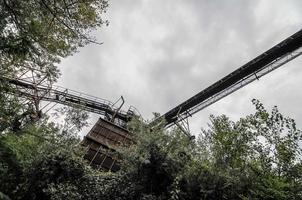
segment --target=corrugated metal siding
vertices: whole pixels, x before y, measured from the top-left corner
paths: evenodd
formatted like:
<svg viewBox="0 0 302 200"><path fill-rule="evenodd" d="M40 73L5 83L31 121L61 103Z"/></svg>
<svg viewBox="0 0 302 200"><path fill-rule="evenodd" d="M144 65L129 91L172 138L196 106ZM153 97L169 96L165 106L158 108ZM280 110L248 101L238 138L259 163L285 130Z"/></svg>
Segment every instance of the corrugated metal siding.
<svg viewBox="0 0 302 200"><path fill-rule="evenodd" d="M81 144L87 148L86 154L85 154L84 158L88 160L91 166L100 169L109 170L114 172L119 170L119 158L116 152L116 150L122 146L130 146L133 142L130 135L129 131L101 118L97 122L94 126L84 138Z"/></svg>

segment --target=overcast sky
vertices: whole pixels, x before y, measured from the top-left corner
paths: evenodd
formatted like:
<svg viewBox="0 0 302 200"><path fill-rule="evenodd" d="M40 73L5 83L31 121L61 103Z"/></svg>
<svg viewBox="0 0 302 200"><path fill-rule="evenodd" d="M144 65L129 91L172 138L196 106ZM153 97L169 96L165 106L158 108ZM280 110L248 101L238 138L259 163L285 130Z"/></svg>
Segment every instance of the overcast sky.
<svg viewBox="0 0 302 200"><path fill-rule="evenodd" d="M58 84L62 86L80 91L113 101L123 95L126 101L125 111L131 105L135 106L141 113L145 119L151 118L153 112L164 113L223 77L302 28L302 0L172 0L111 0L106 17L110 22L110 26L101 28L95 34L99 42L104 42L102 46L92 45L79 49L79 53L62 61L60 65L62 76ZM257 81L245 87L214 104L190 118L192 130L195 134L209 122L208 118L210 114L218 115L225 114L235 120L254 111L251 101L254 97L261 100L267 108L277 105L282 113L297 120L298 126L302 127L302 65L302 56L301 56Z"/></svg>

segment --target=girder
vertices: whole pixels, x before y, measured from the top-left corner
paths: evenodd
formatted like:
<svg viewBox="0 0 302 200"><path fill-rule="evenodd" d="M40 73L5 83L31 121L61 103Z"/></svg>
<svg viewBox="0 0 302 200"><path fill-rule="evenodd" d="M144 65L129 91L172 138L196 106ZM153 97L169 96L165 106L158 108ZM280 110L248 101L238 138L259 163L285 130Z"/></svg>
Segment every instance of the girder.
<svg viewBox="0 0 302 200"><path fill-rule="evenodd" d="M77 106L86 111L98 114L105 116L108 115L117 119L121 120L125 122L129 121L133 113L130 109L126 112L121 110L117 107L111 102L107 100L95 97L72 90L68 89L58 86L51 86L51 88L48 86L38 85L34 85L33 83L22 80L0 77L4 79L14 86L14 93L21 97L34 98L32 99L39 98L39 101L45 101L57 103L70 106Z"/></svg>
<svg viewBox="0 0 302 200"><path fill-rule="evenodd" d="M183 120L194 114L215 102L224 97L228 95L259 78L272 71L278 68L291 60L301 55L302 39L302 29L296 33L281 42L265 52L255 58L244 65L200 92L177 106L164 114L160 117L165 119L168 126Z"/></svg>

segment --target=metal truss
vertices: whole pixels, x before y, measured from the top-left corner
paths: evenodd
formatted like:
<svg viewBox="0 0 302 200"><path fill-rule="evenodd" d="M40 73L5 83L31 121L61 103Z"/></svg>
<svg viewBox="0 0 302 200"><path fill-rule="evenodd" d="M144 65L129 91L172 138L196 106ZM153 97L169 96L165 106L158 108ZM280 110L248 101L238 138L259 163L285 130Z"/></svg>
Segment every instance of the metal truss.
<svg viewBox="0 0 302 200"><path fill-rule="evenodd" d="M31 68L26 68L21 71L17 70L9 75L0 76L0 79L8 82L11 88L7 93L19 96L23 104L24 112L28 112L29 109L31 115L39 118L42 112L46 113L57 104L61 104L80 108L86 111L102 115L106 119L118 124L125 126L125 123L129 121L134 114L134 110L130 107L127 112L120 109L124 103L124 99L121 96L122 103L118 105L120 101L113 103L107 100L82 93L69 89L53 85L53 82L50 80L47 72ZM41 102L47 102L42 105Z"/></svg>
<svg viewBox="0 0 302 200"><path fill-rule="evenodd" d="M240 80L233 85L218 93L214 95L197 105L189 109L185 112L181 114L179 114L176 121L174 122L175 124L185 120L193 115L207 107L223 98L228 95L247 85L256 80L259 80L260 78L285 64L301 55L302 55L302 48L299 48L299 49L293 52L287 54L275 60L261 69ZM172 126L174 124L169 124L168 127Z"/></svg>
<svg viewBox="0 0 302 200"><path fill-rule="evenodd" d="M0 81L6 81L10 83L10 87L7 91L7 95L10 95L12 93L16 93L21 96L20 101L22 105L22 110L23 114L21 115L26 115L26 112L33 119L37 119L41 116L40 107L40 101L48 94L51 89L53 81L48 70L47 69L43 70L38 69L30 67L25 67L19 68L15 67L9 72L1 74ZM39 88L43 84L44 88L42 92ZM23 87L29 85L30 82L31 87ZM21 94L28 94L24 96ZM21 83L19 84L13 84L15 83ZM9 101L9 96L8 99Z"/></svg>
<svg viewBox="0 0 302 200"><path fill-rule="evenodd" d="M116 105L110 101L72 90L58 86L51 85L53 86L49 87L49 85L36 85L30 82L23 80L12 79L8 79L9 83L15 86L16 90L16 94L24 98L25 97L34 101L34 103L38 104L42 101L44 101L62 104L64 105L78 107L89 112L99 114L109 118L113 116L117 118L128 122L129 114L133 112L130 110L127 112L120 110L121 106L116 107Z"/></svg>
<svg viewBox="0 0 302 200"><path fill-rule="evenodd" d="M205 89L185 101L169 111L157 119L150 123L155 124L160 118L164 118L168 127L189 117L215 102L263 76L301 55L302 41L302 30L300 30L255 58Z"/></svg>
<svg viewBox="0 0 302 200"><path fill-rule="evenodd" d="M189 140L194 140L195 138L195 136L191 134L189 121L188 118L187 118L180 120L176 122L173 123L179 128L180 132L181 131L189 138L191 139Z"/></svg>

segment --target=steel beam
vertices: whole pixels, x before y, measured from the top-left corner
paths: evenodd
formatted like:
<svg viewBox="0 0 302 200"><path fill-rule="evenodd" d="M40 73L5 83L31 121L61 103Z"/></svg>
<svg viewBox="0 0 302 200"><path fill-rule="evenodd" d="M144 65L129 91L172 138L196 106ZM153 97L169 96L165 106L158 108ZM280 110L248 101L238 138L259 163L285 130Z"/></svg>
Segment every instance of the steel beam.
<svg viewBox="0 0 302 200"><path fill-rule="evenodd" d="M169 111L160 117L165 119L168 126L185 119L217 101L222 98L228 95L270 72L278 68L293 59L301 55L302 39L302 28L301 30L289 37L257 57L231 73L202 91L195 95Z"/></svg>
<svg viewBox="0 0 302 200"><path fill-rule="evenodd" d="M98 114L103 115L103 116L108 115L115 118L125 122L129 121L133 114L131 111L127 112L121 110L117 107L111 102L107 100L95 97L72 90L68 89L58 86L52 86L52 88L45 86L41 85L37 86L29 82L22 80L13 79L2 77L1 78L7 81L12 85L15 86L14 93L21 97L34 98L38 97L40 101L45 101L57 103L70 106L77 106L86 111Z"/></svg>

